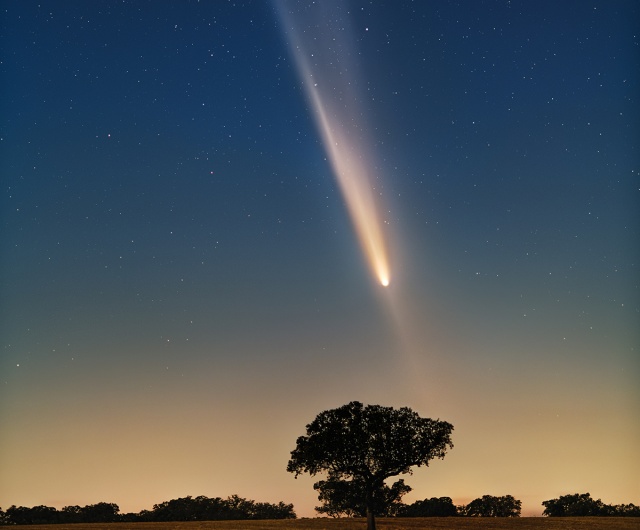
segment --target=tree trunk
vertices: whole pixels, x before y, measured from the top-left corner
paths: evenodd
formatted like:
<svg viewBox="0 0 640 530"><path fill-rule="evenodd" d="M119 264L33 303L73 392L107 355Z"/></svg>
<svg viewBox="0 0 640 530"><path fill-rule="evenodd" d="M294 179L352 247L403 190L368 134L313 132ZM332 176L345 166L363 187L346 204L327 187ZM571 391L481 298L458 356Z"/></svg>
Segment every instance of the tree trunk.
<svg viewBox="0 0 640 530"><path fill-rule="evenodd" d="M371 508L367 508L367 530L376 530L375 517L373 512Z"/></svg>
<svg viewBox="0 0 640 530"><path fill-rule="evenodd" d="M367 526L367 530L376 530L374 509L373 494L372 487L368 486L366 494L366 504Z"/></svg>

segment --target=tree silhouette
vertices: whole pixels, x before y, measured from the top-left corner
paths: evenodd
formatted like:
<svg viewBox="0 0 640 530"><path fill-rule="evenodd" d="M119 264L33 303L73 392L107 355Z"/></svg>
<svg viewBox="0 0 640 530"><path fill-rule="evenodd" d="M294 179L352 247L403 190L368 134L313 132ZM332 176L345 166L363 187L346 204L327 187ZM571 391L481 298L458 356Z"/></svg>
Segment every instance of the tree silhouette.
<svg viewBox="0 0 640 530"><path fill-rule="evenodd" d="M281 502L277 504L260 503L242 498L236 495L232 495L226 499L201 496L194 498L189 496L164 502L153 506L153 510L141 513L140 520L149 521L187 521L220 520L274 519L285 519L296 518L293 505Z"/></svg>
<svg viewBox="0 0 640 530"><path fill-rule="evenodd" d="M541 503L545 508L542 515L553 517L584 516L609 516L632 517L640 517L640 507L633 504L609 505L605 504L599 499L596 500L591 497L590 493L578 494L563 495L556 499L546 500Z"/></svg>
<svg viewBox="0 0 640 530"><path fill-rule="evenodd" d="M117 504L113 503L102 502L95 504L86 506L80 509L80 520L85 523L104 522L114 522L118 521L119 508Z"/></svg>
<svg viewBox="0 0 640 530"><path fill-rule="evenodd" d="M367 512L364 500L366 496L365 484L360 480L354 479L349 481L343 480L329 480L317 482L314 487L319 493L318 499L324 504L314 509L319 513L335 517L343 515L352 517L356 516L365 517ZM405 484L401 478L390 487L385 484L374 493L374 515L379 516L395 516L403 505L401 499L405 494L411 491L411 487Z"/></svg>
<svg viewBox="0 0 640 530"><path fill-rule="evenodd" d="M397 409L375 405L364 406L355 401L341 407L320 413L313 422L306 426L306 436L299 437L287 466L287 471L294 473L296 477L303 473L315 474L327 472L329 482L346 481L357 481L366 511L368 530L375 530L375 499L380 497L386 479L400 474L411 473L412 467L428 466L429 461L435 458L444 458L448 448L454 447L451 441L452 425L443 421L423 418L407 407Z"/></svg>
<svg viewBox="0 0 640 530"><path fill-rule="evenodd" d="M542 515L551 516L596 516L601 514L603 506L602 501L591 498L590 493L580 494L565 495L555 499L544 501L541 504L546 507Z"/></svg>
<svg viewBox="0 0 640 530"><path fill-rule="evenodd" d="M7 509L5 516L5 520L8 524L29 525L51 524L55 524L59 522L59 513L55 508L42 505L36 506L30 508L21 506L17 507L14 505Z"/></svg>
<svg viewBox="0 0 640 530"><path fill-rule="evenodd" d="M277 504L259 503L233 495L225 500L218 497L211 499L203 496L175 499L154 505L153 510L144 510L139 513L119 514L119 508L117 504L103 502L83 507L77 506L66 506L59 511L52 507L43 506L25 507L12 506L4 513L0 508L0 524L16 525L55 524L129 522L191 521L214 520L279 519L292 519L297 518L292 505L281 502Z"/></svg>
<svg viewBox="0 0 640 530"><path fill-rule="evenodd" d="M398 515L402 517L441 517L454 516L458 515L457 509L450 497L445 497L435 498L420 500L410 505L404 505L399 511Z"/></svg>
<svg viewBox="0 0 640 530"><path fill-rule="evenodd" d="M516 499L512 495L500 496L485 495L481 498L475 499L470 503L460 509L462 515L477 517L519 517L521 512L521 501Z"/></svg>

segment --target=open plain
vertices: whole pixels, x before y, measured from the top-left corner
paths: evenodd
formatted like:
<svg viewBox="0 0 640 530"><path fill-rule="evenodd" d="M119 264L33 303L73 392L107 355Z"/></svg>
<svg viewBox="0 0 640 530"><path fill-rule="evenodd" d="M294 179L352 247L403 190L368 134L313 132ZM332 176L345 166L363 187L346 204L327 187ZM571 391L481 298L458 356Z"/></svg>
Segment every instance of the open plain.
<svg viewBox="0 0 640 530"><path fill-rule="evenodd" d="M640 530L640 518L594 517L554 518L533 517L513 518L456 518L381 518L376 521L379 530L482 530L487 529L498 530ZM313 519L246 521L208 521L186 522L130 523L63 524L57 525L27 525L15 527L24 530L206 530L364 530L367 522L363 519L349 518L338 519L320 518Z"/></svg>

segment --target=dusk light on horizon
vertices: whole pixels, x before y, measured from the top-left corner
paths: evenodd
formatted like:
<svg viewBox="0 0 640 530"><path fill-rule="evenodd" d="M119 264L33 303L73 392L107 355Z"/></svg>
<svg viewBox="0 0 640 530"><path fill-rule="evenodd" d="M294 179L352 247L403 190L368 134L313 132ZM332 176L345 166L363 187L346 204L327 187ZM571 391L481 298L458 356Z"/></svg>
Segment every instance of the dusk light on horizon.
<svg viewBox="0 0 640 530"><path fill-rule="evenodd" d="M353 402L401 408L452 424L453 449L403 478L412 489L403 502L447 496L458 506L487 494L522 499L522 516L541 516L543 500L584 492L608 504L640 503L640 335L639 36L640 4L632 0L579 2L322 0L1 2L0 215L0 507L116 503L122 513L149 510L157 503L186 496L239 497L270 503L293 503L297 517L316 517L318 475L295 477L285 468L298 439L318 413Z"/></svg>

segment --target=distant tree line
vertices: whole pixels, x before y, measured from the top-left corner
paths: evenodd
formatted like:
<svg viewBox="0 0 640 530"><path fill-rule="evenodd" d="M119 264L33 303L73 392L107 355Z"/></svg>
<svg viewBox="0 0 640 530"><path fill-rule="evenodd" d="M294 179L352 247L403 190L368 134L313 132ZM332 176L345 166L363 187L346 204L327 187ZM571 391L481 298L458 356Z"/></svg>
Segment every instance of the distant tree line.
<svg viewBox="0 0 640 530"><path fill-rule="evenodd" d="M402 517L448 517L457 516L480 517L519 517L521 512L521 501L516 499L512 495L500 496L485 495L474 500L467 505L455 506L450 497L431 498L417 501L409 505L401 504L396 508L394 516Z"/></svg>
<svg viewBox="0 0 640 530"><path fill-rule="evenodd" d="M442 497L438 498L434 497L429 499L420 500L408 505L403 505L398 511L398 515L402 517L444 517L457 516L459 513L457 508L453 503L451 497Z"/></svg>
<svg viewBox="0 0 640 530"><path fill-rule="evenodd" d="M451 517L455 516L474 517L520 517L520 509L523 503L510 495L505 495L501 497L495 497L492 495L483 495L483 496L473 500L469 504L455 507L450 497L435 497L421 501L417 501L407 506L403 506L398 512L399 517Z"/></svg>
<svg viewBox="0 0 640 530"><path fill-rule="evenodd" d="M32 507L12 506L4 512L0 511L0 518L2 524L19 525L28 525L47 524L70 523L82 522L83 523L106 522L114 522L119 520L119 509L118 505L111 503L101 502L96 504L83 507L77 506L66 506L60 510L52 507L42 505Z"/></svg>
<svg viewBox="0 0 640 530"><path fill-rule="evenodd" d="M541 502L544 507L543 515L553 517L592 516L638 517L640 517L640 507L633 504L610 505L604 504L600 499L594 500L589 493L581 494L564 495L556 499Z"/></svg>
<svg viewBox="0 0 640 530"><path fill-rule="evenodd" d="M432 498L416 502L410 505L402 505L397 511L397 516L408 517L432 517L458 516L481 517L519 517L521 510L521 502L510 495L499 497L485 495L474 500L467 505L455 506L449 497ZM589 493L567 495L541 502L545 508L542 515L550 517L603 516L616 517L640 517L640 507L633 504L607 505L599 499L592 499Z"/></svg>
<svg viewBox="0 0 640 530"><path fill-rule="evenodd" d="M188 496L154 505L152 510L144 510L138 513L119 514L119 505L105 502L84 506L67 506L59 510L49 506L20 507L12 506L5 511L0 510L0 524L9 525L63 524L82 523L131 522L158 522L224 520L296 519L293 505L280 502L276 504L256 502L233 495L226 499ZM400 503L400 497L411 489L401 481L386 489L386 497L378 499L376 516L393 517L520 517L521 502L510 495L500 496L483 495L466 505L454 505L450 497L430 498L407 504ZM607 505L586 493L567 495L541 502L545 508L542 515L552 517L602 516L619 517L640 517L640 507L633 504ZM324 506L316 509L320 514L336 517L361 517L364 509L355 496L351 497L349 491L340 490L340 486L325 483L316 488L324 497Z"/></svg>
<svg viewBox="0 0 640 530"><path fill-rule="evenodd" d="M143 511L138 514L134 514L135 519L124 519L129 522L136 521L146 521L150 522L167 521L229 520L238 520L287 519L295 519L296 515L292 504L281 502L277 504L263 503L245 499L234 495L225 499L219 498L208 498L204 496L179 498L154 505L153 510L149 511Z"/></svg>
<svg viewBox="0 0 640 530"><path fill-rule="evenodd" d="M5 511L0 510L0 524L11 525L63 524L84 523L135 522L227 520L270 519L296 519L293 505L280 502L276 504L257 502L233 495L226 499L201 496L195 498L189 497L175 499L154 505L152 510L144 510L138 513L121 514L117 504L103 502L82 507L78 506L66 506L60 510L47 506L21 507L12 506Z"/></svg>
<svg viewBox="0 0 640 530"><path fill-rule="evenodd" d="M521 517L521 501L510 495L500 496L485 495L475 499L466 505L455 505L450 497L429 498L409 504L402 503L401 498L412 489L401 480L396 482L390 487L385 485L375 499L374 507L375 515L379 517ZM633 504L610 505L604 504L600 499L595 500L588 493L562 496L558 499L546 500L542 504L545 508L543 515L551 517L558 516L564 517L587 516L640 517L640 507ZM363 517L366 512L360 492L361 487L357 482L331 481L320 481L313 486L319 493L319 499L324 505L315 508L318 513L335 517Z"/></svg>

